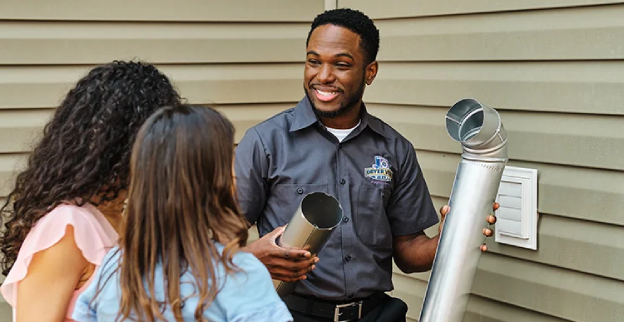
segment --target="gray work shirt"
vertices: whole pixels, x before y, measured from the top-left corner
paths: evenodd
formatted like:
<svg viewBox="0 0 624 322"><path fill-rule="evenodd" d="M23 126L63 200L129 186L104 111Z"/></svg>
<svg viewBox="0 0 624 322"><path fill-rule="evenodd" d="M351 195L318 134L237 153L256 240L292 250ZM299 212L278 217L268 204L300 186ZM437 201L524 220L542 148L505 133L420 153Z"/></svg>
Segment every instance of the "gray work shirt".
<svg viewBox="0 0 624 322"><path fill-rule="evenodd" d="M236 149L235 169L240 206L250 223L257 223L260 237L288 223L306 194L315 191L325 192L338 199L343 209L344 220L336 229L318 256L320 260L307 279L298 283L295 293L309 295L328 300L345 300L366 297L377 291L389 291L393 289L392 276L393 237L415 234L437 223L438 219L412 144L391 127L367 112L363 103L360 125L340 143L319 121L306 96L295 108L286 110L248 130Z"/></svg>

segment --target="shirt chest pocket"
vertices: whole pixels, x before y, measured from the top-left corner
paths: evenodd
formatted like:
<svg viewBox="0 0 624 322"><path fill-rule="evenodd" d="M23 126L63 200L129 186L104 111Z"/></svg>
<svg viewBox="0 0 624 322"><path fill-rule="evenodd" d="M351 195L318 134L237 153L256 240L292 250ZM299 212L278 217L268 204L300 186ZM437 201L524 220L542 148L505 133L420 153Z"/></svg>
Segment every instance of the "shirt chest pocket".
<svg viewBox="0 0 624 322"><path fill-rule="evenodd" d="M303 199L307 194L315 192L323 192L327 193L327 184L278 184L273 188L273 192L269 198L274 199L267 203L267 207L275 207L269 210L276 215L277 219L276 227L285 225L290 222L291 218L295 214Z"/></svg>
<svg viewBox="0 0 624 322"><path fill-rule="evenodd" d="M389 198L389 192L377 187L361 185L359 189L358 198L356 205L355 228L359 238L364 244L371 246L392 246L392 235L391 228L385 210L385 206Z"/></svg>

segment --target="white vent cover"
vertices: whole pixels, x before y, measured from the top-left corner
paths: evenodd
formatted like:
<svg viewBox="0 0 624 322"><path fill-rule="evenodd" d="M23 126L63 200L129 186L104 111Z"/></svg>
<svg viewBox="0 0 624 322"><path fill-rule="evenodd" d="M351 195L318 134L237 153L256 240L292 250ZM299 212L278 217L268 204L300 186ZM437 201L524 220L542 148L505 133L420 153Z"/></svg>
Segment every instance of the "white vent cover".
<svg viewBox="0 0 624 322"><path fill-rule="evenodd" d="M500 204L500 208L496 212L497 221L495 227L495 242L536 250L537 246L537 170L533 169L513 167L507 166L504 171L496 200Z"/></svg>

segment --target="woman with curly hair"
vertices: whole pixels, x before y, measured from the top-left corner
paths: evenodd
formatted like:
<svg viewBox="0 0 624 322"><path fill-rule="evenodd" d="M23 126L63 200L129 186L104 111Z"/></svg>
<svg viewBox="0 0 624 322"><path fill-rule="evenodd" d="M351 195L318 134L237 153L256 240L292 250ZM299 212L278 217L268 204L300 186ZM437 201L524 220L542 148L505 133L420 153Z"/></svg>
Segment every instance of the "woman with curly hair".
<svg viewBox="0 0 624 322"><path fill-rule="evenodd" d="M5 230L0 238L3 274L8 274L0 290L8 303L12 305L16 322L70 321L77 296L86 289L95 271L110 248L116 243L128 182L131 148L137 132L146 119L159 107L179 103L179 96L168 79L153 66L145 63L116 61L93 69L70 90L43 131L43 136L30 155L26 169L18 175L15 186L6 203L1 209Z"/></svg>
<svg viewBox="0 0 624 322"><path fill-rule="evenodd" d="M275 291L268 270L254 255L239 251L246 243L248 231L247 220L238 210L233 173L234 141L234 128L228 120L211 108L182 105L162 108L148 119L138 134L131 157L131 182L119 245L106 256L91 286L79 297L73 317L77 321L187 321L287 322L292 320L290 313Z"/></svg>

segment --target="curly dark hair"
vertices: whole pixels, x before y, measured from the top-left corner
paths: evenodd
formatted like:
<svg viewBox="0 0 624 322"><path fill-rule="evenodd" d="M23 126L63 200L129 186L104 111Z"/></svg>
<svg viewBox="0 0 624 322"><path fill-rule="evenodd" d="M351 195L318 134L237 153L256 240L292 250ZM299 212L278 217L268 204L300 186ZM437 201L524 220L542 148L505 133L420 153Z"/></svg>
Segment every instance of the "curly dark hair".
<svg viewBox="0 0 624 322"><path fill-rule="evenodd" d="M366 15L360 11L347 8L340 8L326 11L318 15L313 21L306 42L307 47L312 32L318 27L329 24L345 28L350 30L360 36L360 46L365 58L365 64L367 65L376 60L379 49L379 31L372 20Z"/></svg>
<svg viewBox="0 0 624 322"><path fill-rule="evenodd" d="M14 263L24 239L38 220L59 204L67 202L81 206L87 203L99 204L116 199L120 191L127 189L128 183L131 149L137 132L147 118L161 106L180 104L180 96L167 77L150 63L114 61L108 64L95 67L71 89L55 112L54 116L44 127L42 137L30 155L26 169L17 176L15 186L0 211L5 228L4 235L0 237L0 250L4 255L1 262L4 275L8 274Z"/></svg>

